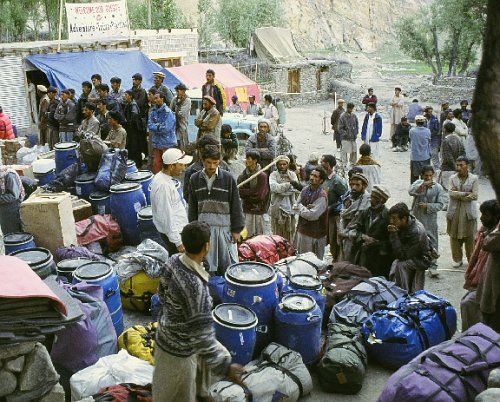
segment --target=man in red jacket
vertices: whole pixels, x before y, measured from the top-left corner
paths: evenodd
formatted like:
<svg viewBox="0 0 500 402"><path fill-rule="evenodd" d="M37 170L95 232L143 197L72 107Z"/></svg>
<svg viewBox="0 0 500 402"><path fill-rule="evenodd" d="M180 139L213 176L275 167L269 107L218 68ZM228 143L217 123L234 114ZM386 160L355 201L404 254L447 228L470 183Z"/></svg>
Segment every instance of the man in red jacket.
<svg viewBox="0 0 500 402"><path fill-rule="evenodd" d="M4 114L3 111L2 107L0 105L0 139L13 139L15 138L12 124L8 115Z"/></svg>

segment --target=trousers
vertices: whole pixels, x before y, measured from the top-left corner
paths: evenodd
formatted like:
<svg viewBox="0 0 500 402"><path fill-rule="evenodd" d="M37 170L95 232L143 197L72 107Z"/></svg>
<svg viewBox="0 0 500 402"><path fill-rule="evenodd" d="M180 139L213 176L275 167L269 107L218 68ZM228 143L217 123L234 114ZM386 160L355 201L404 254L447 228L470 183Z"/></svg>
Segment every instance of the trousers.
<svg viewBox="0 0 500 402"><path fill-rule="evenodd" d="M463 257L463 245L465 245L465 253L468 260L473 252L474 246L474 239L472 236L465 238L459 239L450 237L450 244L453 262L461 262Z"/></svg>

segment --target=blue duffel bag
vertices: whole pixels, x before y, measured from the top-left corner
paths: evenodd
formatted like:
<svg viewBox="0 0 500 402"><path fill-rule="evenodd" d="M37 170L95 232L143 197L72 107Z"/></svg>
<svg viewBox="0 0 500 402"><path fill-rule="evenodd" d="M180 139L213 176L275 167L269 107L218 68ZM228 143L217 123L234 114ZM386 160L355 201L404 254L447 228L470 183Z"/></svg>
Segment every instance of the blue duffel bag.
<svg viewBox="0 0 500 402"><path fill-rule="evenodd" d="M127 150L113 149L109 149L108 151L102 154L97 174L94 181L95 189L103 191L108 191L112 185L120 183L124 180L127 169L127 158L128 154Z"/></svg>
<svg viewBox="0 0 500 402"><path fill-rule="evenodd" d="M398 368L407 363L423 351L442 342L451 339L456 330L456 312L452 305L446 300L421 290L410 296L403 297L391 303L384 309L374 312L363 325L362 333L367 345L368 353L382 366L390 368Z"/></svg>

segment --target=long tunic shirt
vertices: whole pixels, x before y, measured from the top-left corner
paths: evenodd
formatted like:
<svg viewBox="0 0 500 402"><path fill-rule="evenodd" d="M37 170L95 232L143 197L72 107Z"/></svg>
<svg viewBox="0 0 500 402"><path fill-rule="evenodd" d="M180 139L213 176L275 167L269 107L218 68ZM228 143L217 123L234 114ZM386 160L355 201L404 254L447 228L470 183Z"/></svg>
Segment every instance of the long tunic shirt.
<svg viewBox="0 0 500 402"><path fill-rule="evenodd" d="M5 177L5 191L0 194L0 225L4 234L21 231L21 225L20 210L21 198L20 200L21 189L13 173L7 173Z"/></svg>
<svg viewBox="0 0 500 402"><path fill-rule="evenodd" d="M462 178L457 173L452 176L449 181L449 195L450 199L447 214L447 232L450 237L458 239L473 238L477 230L478 206L477 208L478 188L478 177L470 172L466 177Z"/></svg>
<svg viewBox="0 0 500 402"><path fill-rule="evenodd" d="M421 178L412 183L409 189L409 195L413 197L412 213L423 225L432 242L433 247L438 249L438 233L437 212L442 210L448 201L448 195L440 184L434 183L432 187L429 188L423 185L424 182ZM422 208L417 205L420 203L425 203L427 208Z"/></svg>

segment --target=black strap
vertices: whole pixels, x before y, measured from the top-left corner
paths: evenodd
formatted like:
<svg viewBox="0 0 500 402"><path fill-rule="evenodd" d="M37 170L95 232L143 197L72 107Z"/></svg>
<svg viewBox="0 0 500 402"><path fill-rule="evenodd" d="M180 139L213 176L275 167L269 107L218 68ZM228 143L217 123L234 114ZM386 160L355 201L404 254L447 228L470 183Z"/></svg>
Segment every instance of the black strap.
<svg viewBox="0 0 500 402"><path fill-rule="evenodd" d="M444 384L434 376L430 373L428 371L421 369L419 369L414 372L420 375L428 378L437 385L445 392L447 393L454 402L461 402L460 398L453 394L446 384ZM434 396L438 393L434 393L434 394L429 396L426 400L432 401Z"/></svg>

